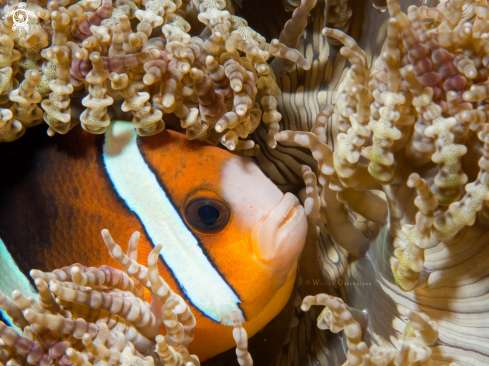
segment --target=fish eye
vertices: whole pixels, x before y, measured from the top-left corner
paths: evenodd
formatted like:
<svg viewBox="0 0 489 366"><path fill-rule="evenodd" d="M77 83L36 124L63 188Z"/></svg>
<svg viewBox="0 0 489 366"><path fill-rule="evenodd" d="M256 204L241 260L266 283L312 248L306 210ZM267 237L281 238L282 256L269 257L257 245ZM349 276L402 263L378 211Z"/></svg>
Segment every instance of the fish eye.
<svg viewBox="0 0 489 366"><path fill-rule="evenodd" d="M190 201L185 208L185 216L187 223L197 230L206 233L211 233L216 232L225 227L229 220L230 216L230 211L227 205L222 201L212 198L198 198Z"/></svg>
<svg viewBox="0 0 489 366"><path fill-rule="evenodd" d="M218 218L219 218L220 214L219 210L215 207L211 205L202 205L198 210L198 216L204 224L209 225L211 225L215 223Z"/></svg>

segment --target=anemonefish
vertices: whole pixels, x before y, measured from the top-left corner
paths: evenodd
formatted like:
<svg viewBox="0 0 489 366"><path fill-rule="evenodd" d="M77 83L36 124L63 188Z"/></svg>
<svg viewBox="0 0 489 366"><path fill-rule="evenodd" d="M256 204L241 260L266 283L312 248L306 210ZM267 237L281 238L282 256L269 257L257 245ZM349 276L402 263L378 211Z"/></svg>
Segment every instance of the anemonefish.
<svg viewBox="0 0 489 366"><path fill-rule="evenodd" d="M108 265L119 267L108 254L100 233L102 229L107 229L124 250L133 231L140 231L138 261L146 266L149 253L156 244L164 244L160 256L159 271L170 287L189 303L197 321L194 340L189 347L202 361L235 346L232 333L231 311L238 310L244 318L248 335L252 336L278 314L289 298L294 283L298 259L305 241L307 226L305 212L296 197L290 193L284 194L265 176L251 159L207 144L188 140L181 133L166 131L151 137L139 138L130 122L114 121L104 135L92 135L77 127L64 136L46 137L43 128L32 128L19 141L0 145L0 243L1 269L10 273L8 283L0 279L0 289L10 289L16 282L25 287L27 275L32 268L48 271L75 263L91 266Z"/></svg>

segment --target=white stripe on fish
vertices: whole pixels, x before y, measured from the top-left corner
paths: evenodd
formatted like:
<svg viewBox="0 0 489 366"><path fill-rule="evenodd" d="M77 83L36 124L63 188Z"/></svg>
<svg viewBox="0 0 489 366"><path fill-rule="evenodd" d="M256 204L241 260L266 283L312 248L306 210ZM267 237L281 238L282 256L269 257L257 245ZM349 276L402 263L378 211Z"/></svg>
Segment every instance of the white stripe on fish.
<svg viewBox="0 0 489 366"><path fill-rule="evenodd" d="M198 309L213 320L228 325L232 325L231 312L237 309L242 316L242 313L238 306L240 300L233 290L225 281L209 261L192 232L189 230L144 160L137 146L137 135L131 123L118 121L112 123L105 134L104 155L104 160L107 171L112 182L120 197L124 199L128 207L139 217L154 245L163 244L163 248L160 254L167 265L173 273L186 295Z"/></svg>

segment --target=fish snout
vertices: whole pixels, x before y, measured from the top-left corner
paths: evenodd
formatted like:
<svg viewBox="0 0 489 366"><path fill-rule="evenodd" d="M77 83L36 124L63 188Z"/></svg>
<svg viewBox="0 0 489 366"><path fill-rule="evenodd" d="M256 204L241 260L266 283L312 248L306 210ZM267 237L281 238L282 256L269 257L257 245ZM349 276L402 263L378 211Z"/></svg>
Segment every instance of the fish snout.
<svg viewBox="0 0 489 366"><path fill-rule="evenodd" d="M279 202L254 228L252 233L253 247L255 253L258 258L269 266L274 273L280 285L284 283L291 269L295 266L304 246L307 232L307 222L304 208L299 202L296 196L290 193L286 193Z"/></svg>

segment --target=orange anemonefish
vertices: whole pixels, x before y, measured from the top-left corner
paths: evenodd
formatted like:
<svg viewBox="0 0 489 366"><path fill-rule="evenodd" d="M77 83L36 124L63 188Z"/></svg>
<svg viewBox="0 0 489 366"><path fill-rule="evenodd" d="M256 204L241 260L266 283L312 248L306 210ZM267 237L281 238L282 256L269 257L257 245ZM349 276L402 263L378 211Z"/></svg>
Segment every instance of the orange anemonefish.
<svg viewBox="0 0 489 366"><path fill-rule="evenodd" d="M26 276L31 269L50 271L76 262L91 266L108 265L119 267L109 255L99 232L106 227L123 249L134 230L141 232L137 261L147 266L148 253L159 243L163 244L159 266L160 274L174 291L188 301L197 321L194 340L189 350L204 360L235 346L232 334L231 310L237 309L243 316L248 335L252 336L278 314L289 298L295 278L297 262L305 241L307 225L304 209L293 194L284 194L263 174L255 163L247 157L198 142L188 140L181 133L166 131L151 137L138 138L130 122L114 121L104 136L92 135L77 127L65 136L45 137L43 129L33 128L19 141L0 145L0 238L2 269L8 268L10 279L7 288L12 286L13 277ZM11 269L4 258L11 258L17 265L18 276Z"/></svg>

